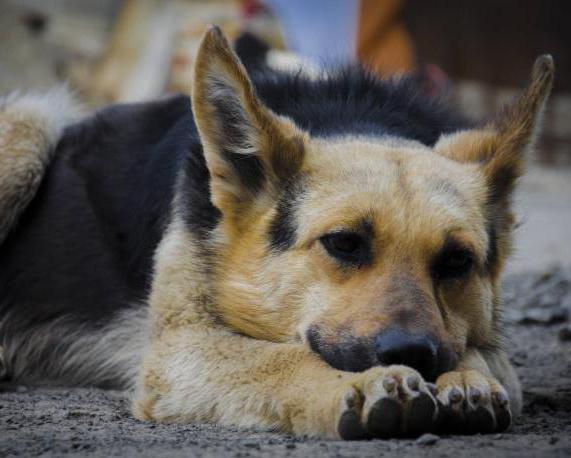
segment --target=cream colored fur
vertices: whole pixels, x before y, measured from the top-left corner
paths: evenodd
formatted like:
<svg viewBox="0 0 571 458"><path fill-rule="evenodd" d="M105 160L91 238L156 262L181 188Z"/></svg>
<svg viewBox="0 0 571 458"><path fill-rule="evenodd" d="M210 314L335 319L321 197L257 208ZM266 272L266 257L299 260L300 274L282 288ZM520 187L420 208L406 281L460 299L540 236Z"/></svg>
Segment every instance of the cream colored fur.
<svg viewBox="0 0 571 458"><path fill-rule="evenodd" d="M15 335L7 332L10 328L10 315L4 316L0 322L0 379L3 365L5 375L24 383L32 383L46 379L52 382L68 385L85 386L91 385L121 387L129 389L134 385L142 357L148 345L148 308L138 305L120 312L112 318L107 326L98 330L63 319L48 323L31 327Z"/></svg>

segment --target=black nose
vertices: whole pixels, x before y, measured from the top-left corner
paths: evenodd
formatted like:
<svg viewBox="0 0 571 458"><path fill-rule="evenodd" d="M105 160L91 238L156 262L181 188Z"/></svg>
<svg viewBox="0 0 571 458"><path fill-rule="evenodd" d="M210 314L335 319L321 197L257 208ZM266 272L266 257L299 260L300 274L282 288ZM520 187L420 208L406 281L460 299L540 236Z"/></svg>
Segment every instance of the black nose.
<svg viewBox="0 0 571 458"><path fill-rule="evenodd" d="M413 334L400 330L391 329L383 332L375 337L375 348L379 362L383 365L389 365L396 364L409 366L417 370L427 380L432 380L435 376L437 370L438 360L438 345L434 339L426 335L418 334Z"/></svg>

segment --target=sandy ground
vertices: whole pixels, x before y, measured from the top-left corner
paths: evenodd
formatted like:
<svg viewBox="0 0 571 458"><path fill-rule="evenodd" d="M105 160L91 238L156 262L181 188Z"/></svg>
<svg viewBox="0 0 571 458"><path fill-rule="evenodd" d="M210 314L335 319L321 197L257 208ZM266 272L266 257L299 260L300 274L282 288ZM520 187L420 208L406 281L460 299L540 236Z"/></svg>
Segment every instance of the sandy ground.
<svg viewBox="0 0 571 458"><path fill-rule="evenodd" d="M508 267L509 272L522 272L542 269L555 265L571 265L571 245L569 235L571 228L571 169L567 167L561 167L542 166L536 163L530 165L528 172L521 180L515 199L519 224L515 232L515 251L510 260Z"/></svg>
<svg viewBox="0 0 571 458"><path fill-rule="evenodd" d="M0 395L0 456L58 456L225 457L352 457L395 456L418 457L430 455L473 458L490 456L521 457L571 457L571 342L559 339L559 330L570 323L566 319L571 316L571 269L530 274L512 275L506 282L506 314L508 334L508 348L524 386L524 413L507 433L484 436L441 436L431 446L415 440L400 440L353 442L306 440L260 431L241 431L205 425L159 425L140 423L130 416L128 402L120 392L91 389L74 389L45 387L3 386Z"/></svg>

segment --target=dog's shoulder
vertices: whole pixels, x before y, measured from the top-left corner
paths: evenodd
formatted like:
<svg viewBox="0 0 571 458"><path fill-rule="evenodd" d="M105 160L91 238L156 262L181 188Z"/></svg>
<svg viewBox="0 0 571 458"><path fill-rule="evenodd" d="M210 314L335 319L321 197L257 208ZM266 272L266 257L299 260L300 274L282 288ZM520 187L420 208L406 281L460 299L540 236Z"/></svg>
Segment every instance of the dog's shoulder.
<svg viewBox="0 0 571 458"><path fill-rule="evenodd" d="M98 112L91 118L67 129L57 149L67 164L82 179L90 205L102 223L113 231L113 240L122 240L115 248L129 259L129 264L149 264L144 270L150 270L150 254L158 242L167 223L178 174L191 149L199 142L191 112L190 99L184 95L177 95L145 103L112 105Z"/></svg>
<svg viewBox="0 0 571 458"><path fill-rule="evenodd" d="M72 125L67 128L58 146L59 154L74 161L78 166L89 164L93 161L143 157L145 153L160 145L166 140L172 140L175 135L178 142L183 142L194 129L189 97L181 94L167 97L149 102L116 104L103 108L80 122Z"/></svg>

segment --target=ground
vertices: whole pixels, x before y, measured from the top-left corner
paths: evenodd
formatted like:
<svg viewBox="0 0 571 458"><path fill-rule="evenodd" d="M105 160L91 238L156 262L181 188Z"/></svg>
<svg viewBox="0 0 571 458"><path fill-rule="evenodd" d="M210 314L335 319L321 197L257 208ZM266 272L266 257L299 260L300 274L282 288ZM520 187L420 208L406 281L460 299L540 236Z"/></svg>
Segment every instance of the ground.
<svg viewBox="0 0 571 458"><path fill-rule="evenodd" d="M571 269L552 269L541 272L512 274L506 281L506 316L508 336L507 347L524 386L524 412L509 431L501 434L466 436L445 436L411 440L348 442L299 439L293 437L261 431L243 431L206 425L155 425L134 420L130 414L128 401L121 392L85 388L31 387L5 385L0 395L0 456L74 456L205 457L355 457L406 456L412 458L427 455L476 458L489 456L516 457L571 457L571 341L561 339L559 335L571 313Z"/></svg>

